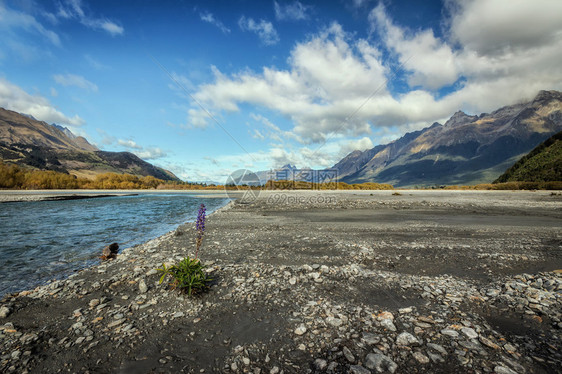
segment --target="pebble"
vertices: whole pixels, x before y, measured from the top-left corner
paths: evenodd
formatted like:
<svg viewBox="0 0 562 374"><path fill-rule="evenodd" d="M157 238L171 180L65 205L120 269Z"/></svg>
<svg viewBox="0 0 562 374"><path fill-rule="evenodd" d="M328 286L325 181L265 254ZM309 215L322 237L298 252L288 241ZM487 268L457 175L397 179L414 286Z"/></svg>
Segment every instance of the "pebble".
<svg viewBox="0 0 562 374"><path fill-rule="evenodd" d="M425 355L422 353L418 351L412 353L413 356L418 362L422 364L426 364L429 363L429 358Z"/></svg>
<svg viewBox="0 0 562 374"><path fill-rule="evenodd" d="M468 338L473 339L478 338L479 335L478 334L474 329L467 327L463 327L462 329L461 327L461 332L465 334Z"/></svg>
<svg viewBox="0 0 562 374"><path fill-rule="evenodd" d="M443 329L442 331L441 329L441 334L449 336L453 338L457 338L459 335L459 334L456 330L448 329Z"/></svg>
<svg viewBox="0 0 562 374"><path fill-rule="evenodd" d="M351 365L349 369L349 373L354 374L371 374L371 372L367 369L359 365Z"/></svg>
<svg viewBox="0 0 562 374"><path fill-rule="evenodd" d="M348 348L344 346L342 351L343 351L344 356L350 363L354 363L356 359L352 352Z"/></svg>
<svg viewBox="0 0 562 374"><path fill-rule="evenodd" d="M317 370L323 371L328 365L327 361L323 359L316 359L314 362L314 364Z"/></svg>
<svg viewBox="0 0 562 374"><path fill-rule="evenodd" d="M399 366L389 357L383 354L379 353L370 353L366 356L365 365L366 367L373 370L376 370L377 373L383 373L387 372L394 373Z"/></svg>
<svg viewBox="0 0 562 374"><path fill-rule="evenodd" d="M395 332L393 331L397 331L397 330L394 324L391 319L382 319L380 322L381 326L386 329Z"/></svg>
<svg viewBox="0 0 562 374"><path fill-rule="evenodd" d="M407 332L403 332L397 336L396 340L396 344L400 346L408 346L410 345L419 344L419 342L417 338L411 334Z"/></svg>
<svg viewBox="0 0 562 374"><path fill-rule="evenodd" d="M301 336L307 332L307 329L304 324L300 324L294 331L294 333L299 336Z"/></svg>
<svg viewBox="0 0 562 374"><path fill-rule="evenodd" d="M0 318L4 318L8 317L8 316L11 312L11 311L8 307L4 306L0 307Z"/></svg>
<svg viewBox="0 0 562 374"><path fill-rule="evenodd" d="M141 279L139 282L139 292L144 294L145 293L148 291L148 287L144 279Z"/></svg>
<svg viewBox="0 0 562 374"><path fill-rule="evenodd" d="M338 327L342 325L343 323L344 322L340 319L332 317L327 317L326 319L326 323L334 327Z"/></svg>

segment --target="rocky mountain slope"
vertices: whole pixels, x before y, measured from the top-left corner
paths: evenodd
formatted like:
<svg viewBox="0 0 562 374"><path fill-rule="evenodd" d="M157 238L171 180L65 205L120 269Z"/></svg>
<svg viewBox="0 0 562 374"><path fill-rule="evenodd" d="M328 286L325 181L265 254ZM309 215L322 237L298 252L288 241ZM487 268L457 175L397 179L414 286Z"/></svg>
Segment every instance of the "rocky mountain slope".
<svg viewBox="0 0 562 374"><path fill-rule="evenodd" d="M80 177L92 178L99 174L107 172L126 173L141 176L150 175L163 180L180 180L173 173L153 165L128 152L109 152L101 151L82 137L74 135L69 129L56 125L51 125L37 120L30 116L0 108L0 161L43 170L51 170L73 174Z"/></svg>
<svg viewBox="0 0 562 374"><path fill-rule="evenodd" d="M469 115L460 111L456 113L443 125L436 123L422 130L406 134L402 138L385 145L379 145L369 150L352 152L334 166L341 181L349 183L375 182L380 183L389 183L395 186L422 186L484 183L493 181L520 158L553 134L562 130L562 93L555 91L541 91L532 101L504 107L489 114Z"/></svg>
<svg viewBox="0 0 562 374"><path fill-rule="evenodd" d="M528 181L535 182L562 181L562 132L559 132L542 143L521 159L510 168L495 181L498 183L514 181Z"/></svg>

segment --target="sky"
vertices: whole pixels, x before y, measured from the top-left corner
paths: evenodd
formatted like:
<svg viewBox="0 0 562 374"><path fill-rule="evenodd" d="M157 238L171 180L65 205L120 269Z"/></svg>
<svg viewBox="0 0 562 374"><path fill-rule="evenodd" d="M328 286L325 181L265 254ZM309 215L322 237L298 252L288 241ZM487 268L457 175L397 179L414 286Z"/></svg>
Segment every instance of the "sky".
<svg viewBox="0 0 562 374"><path fill-rule="evenodd" d="M129 151L156 165L170 170L183 180L223 182L236 169L267 170L290 163L298 167L329 168L353 150L365 150L438 122L443 123L459 109L471 114L490 112L502 106L532 99L540 90L562 90L562 0L447 0L441 1L343 0L321 1L248 0L202 1L0 0L0 107L31 115L40 120L65 126L104 151Z"/></svg>

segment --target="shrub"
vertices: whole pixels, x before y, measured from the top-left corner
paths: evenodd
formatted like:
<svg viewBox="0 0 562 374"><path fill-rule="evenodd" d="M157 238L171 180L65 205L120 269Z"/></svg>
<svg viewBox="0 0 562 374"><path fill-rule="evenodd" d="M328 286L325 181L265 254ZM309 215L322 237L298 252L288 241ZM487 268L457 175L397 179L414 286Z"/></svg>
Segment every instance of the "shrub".
<svg viewBox="0 0 562 374"><path fill-rule="evenodd" d="M208 277L208 276L204 270L205 266L201 263L199 259L191 259L187 257L175 265L168 267L163 263L162 268L157 269L162 275L159 282L161 284L168 275L172 277L172 282L169 284L175 289L179 289L190 296L194 293L202 292L209 288L208 283L213 279Z"/></svg>

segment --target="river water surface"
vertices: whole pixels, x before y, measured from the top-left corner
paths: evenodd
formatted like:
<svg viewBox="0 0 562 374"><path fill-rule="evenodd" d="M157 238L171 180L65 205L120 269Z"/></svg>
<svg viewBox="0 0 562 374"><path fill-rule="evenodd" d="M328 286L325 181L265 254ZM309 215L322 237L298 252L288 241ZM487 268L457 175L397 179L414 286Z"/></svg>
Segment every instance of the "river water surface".
<svg viewBox="0 0 562 374"><path fill-rule="evenodd" d="M184 222L195 220L201 202L207 206L207 214L226 204L230 200L223 198L208 198L182 193L165 194L140 192L137 196L120 196L78 200L21 202L0 204L0 298L7 293L33 288L51 279L64 277L80 269L98 263L102 248L113 242L118 242L121 250L147 241L174 229Z"/></svg>

